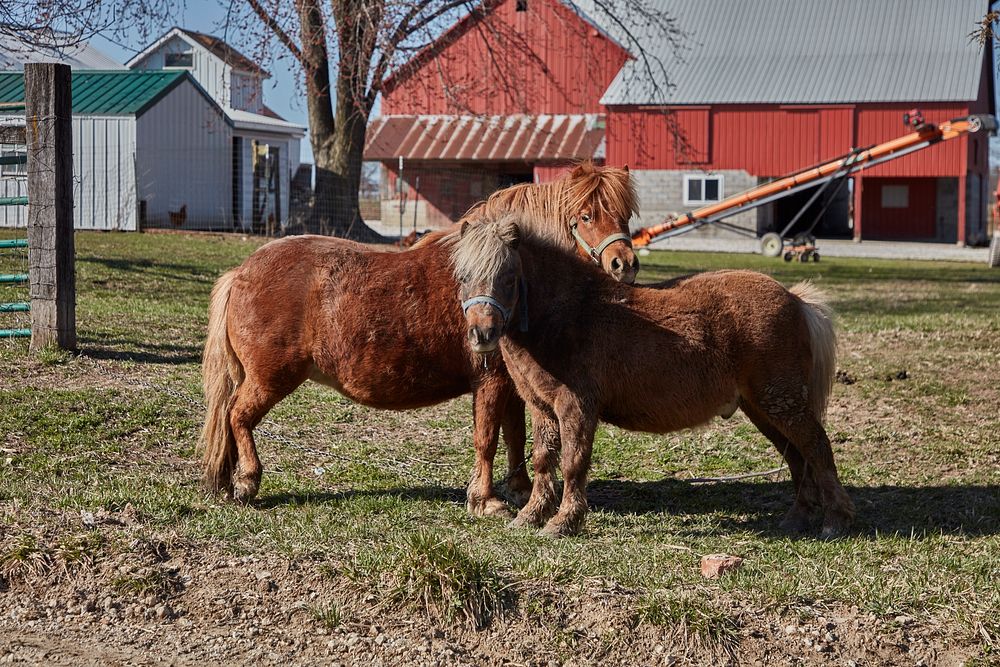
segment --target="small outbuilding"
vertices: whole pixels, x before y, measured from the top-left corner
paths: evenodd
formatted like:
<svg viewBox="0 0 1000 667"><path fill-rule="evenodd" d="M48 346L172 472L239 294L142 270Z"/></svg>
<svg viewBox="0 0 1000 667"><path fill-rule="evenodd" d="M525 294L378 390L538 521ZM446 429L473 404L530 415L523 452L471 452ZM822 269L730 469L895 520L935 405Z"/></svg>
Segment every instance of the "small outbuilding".
<svg viewBox="0 0 1000 667"><path fill-rule="evenodd" d="M300 144L306 128L284 120L263 103L262 82L269 74L217 37L175 27L128 63L128 68L102 70L74 69L72 78L75 199L75 220L77 229L132 230L155 227L186 229L277 231L289 218L292 180L300 165ZM0 72L0 117L23 122L24 79L20 71ZM84 54L15 51L18 63L56 59L82 67L101 61L90 47ZM25 194L24 165L0 166L0 196ZM24 207L4 207L0 209L0 226L24 226ZM0 146L0 153L16 152L24 147Z"/></svg>

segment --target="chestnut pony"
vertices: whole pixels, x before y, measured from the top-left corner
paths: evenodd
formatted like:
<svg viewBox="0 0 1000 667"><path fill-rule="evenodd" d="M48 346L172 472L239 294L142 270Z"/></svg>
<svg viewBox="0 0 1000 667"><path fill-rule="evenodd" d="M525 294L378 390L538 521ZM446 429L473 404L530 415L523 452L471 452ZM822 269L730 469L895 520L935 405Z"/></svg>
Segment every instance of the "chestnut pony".
<svg viewBox="0 0 1000 667"><path fill-rule="evenodd" d="M503 356L519 394L529 405L536 428L558 429L559 439L545 438L545 444L561 441L562 499L558 505L552 470L559 452L535 442L533 495L515 519L515 525L545 526L543 532L555 537L580 531L587 511L586 482L598 418L626 429L662 433L698 426L718 415L729 418L738 407L777 448L789 465L797 495L783 525L790 530L805 530L813 510L822 508L824 536L846 530L854 515L853 504L839 482L831 447L822 423L835 371L836 338L830 310L812 286L802 283L788 290L767 275L748 271L719 271L675 279L656 286L636 287L614 282L585 264L568 260L564 253L532 232L532 224L519 229L521 217L508 214L465 227L453 247L453 263L463 299L485 297L498 304L498 308L467 312L468 334L492 344L498 337ZM518 318L528 316L531 327L522 332ZM511 312L509 319L500 316L501 309Z"/></svg>
<svg viewBox="0 0 1000 667"><path fill-rule="evenodd" d="M492 465L502 422L512 474L507 491L523 505L531 486L524 465L524 411L498 353L490 361L474 354L465 338L463 311L455 299L459 288L450 270L449 247L440 241L447 232L439 232L406 252L378 251L353 242L317 236L288 237L266 244L218 280L212 292L202 370L207 413L201 441L206 489L246 502L257 494L262 472L252 432L268 411L308 379L323 383L365 406L387 409L410 409L434 404L473 391L476 462L468 493L468 510L477 515L505 513L507 506L494 494ZM639 266L627 235L629 218L636 212L636 198L627 169L599 168L587 163L577 166L568 176L550 184L518 186L496 193L467 214L469 221L508 208L521 209L549 221L532 230L578 263L597 262L619 279L632 281ZM470 313L481 308L481 304L469 304Z"/></svg>

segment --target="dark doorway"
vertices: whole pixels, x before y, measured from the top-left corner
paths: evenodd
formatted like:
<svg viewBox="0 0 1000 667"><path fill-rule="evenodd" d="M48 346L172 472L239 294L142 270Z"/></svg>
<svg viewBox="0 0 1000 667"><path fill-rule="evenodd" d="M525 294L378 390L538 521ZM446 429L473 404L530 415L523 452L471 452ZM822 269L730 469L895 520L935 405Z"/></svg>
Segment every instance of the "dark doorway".
<svg viewBox="0 0 1000 667"><path fill-rule="evenodd" d="M534 182L534 174L531 170L524 172L519 172L499 173L497 182L499 190L514 185L525 183L530 183Z"/></svg>
<svg viewBox="0 0 1000 667"><path fill-rule="evenodd" d="M822 216L811 233L820 238L852 238L852 232L849 221L849 206L851 195L848 185L838 188L838 183L834 182L802 212L795 224L785 235L791 237L808 230L822 213ZM794 219L822 185L819 185L776 200L769 205L769 214L759 233L773 232L780 233Z"/></svg>

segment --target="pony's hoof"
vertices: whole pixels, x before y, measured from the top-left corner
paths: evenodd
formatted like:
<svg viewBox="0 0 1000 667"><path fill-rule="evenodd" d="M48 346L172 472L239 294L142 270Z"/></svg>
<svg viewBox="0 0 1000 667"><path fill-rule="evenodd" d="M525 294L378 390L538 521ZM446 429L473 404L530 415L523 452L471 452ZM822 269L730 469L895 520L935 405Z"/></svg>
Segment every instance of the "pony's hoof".
<svg viewBox="0 0 1000 667"><path fill-rule="evenodd" d="M850 527L851 521L838 516L834 517L827 516L824 521L821 532L821 538L826 540L840 538L847 534Z"/></svg>
<svg viewBox="0 0 1000 667"><path fill-rule="evenodd" d="M543 525L544 521L541 516L535 513L522 510L517 515L514 520L510 522L509 527L514 528L537 528Z"/></svg>
<svg viewBox="0 0 1000 667"><path fill-rule="evenodd" d="M485 500L467 501L467 511L472 515L476 517L489 517L512 518L513 514L504 502L498 498L490 498Z"/></svg>
<svg viewBox="0 0 1000 667"><path fill-rule="evenodd" d="M562 519L557 517L548 521L544 527L539 531L542 536L554 539L571 536L577 534L580 530L582 526L582 521L574 521Z"/></svg>
<svg viewBox="0 0 1000 667"><path fill-rule="evenodd" d="M524 507L529 501L531 493L531 488L530 485L526 488L515 488L511 486L508 486L503 489L503 494L510 503L519 508Z"/></svg>
<svg viewBox="0 0 1000 667"><path fill-rule="evenodd" d="M780 523L779 527L782 532L790 534L802 534L808 531L810 527L809 517L796 512L789 512Z"/></svg>
<svg viewBox="0 0 1000 667"><path fill-rule="evenodd" d="M236 502L245 505L249 504L257 495L259 488L259 482L249 479L236 480L233 489L232 499Z"/></svg>
<svg viewBox="0 0 1000 667"><path fill-rule="evenodd" d="M521 474L510 479L503 486L503 494L510 503L520 508L525 506L530 499L532 488L532 483L528 475L521 470Z"/></svg>

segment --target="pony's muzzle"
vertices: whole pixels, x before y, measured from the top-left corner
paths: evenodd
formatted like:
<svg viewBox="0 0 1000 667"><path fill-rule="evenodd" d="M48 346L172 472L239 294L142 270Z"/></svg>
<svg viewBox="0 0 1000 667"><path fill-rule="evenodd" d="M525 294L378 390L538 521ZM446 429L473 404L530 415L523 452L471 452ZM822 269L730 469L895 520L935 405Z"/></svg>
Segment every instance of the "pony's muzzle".
<svg viewBox="0 0 1000 667"><path fill-rule="evenodd" d="M626 284L633 284L636 278L639 268L639 262L638 258L634 253L631 248L627 248L627 252L611 257L608 269L609 274L615 279Z"/></svg>
<svg viewBox="0 0 1000 667"><path fill-rule="evenodd" d="M470 346L475 353L483 354L495 351L499 344L501 329L496 326L490 326L470 325L468 335Z"/></svg>

